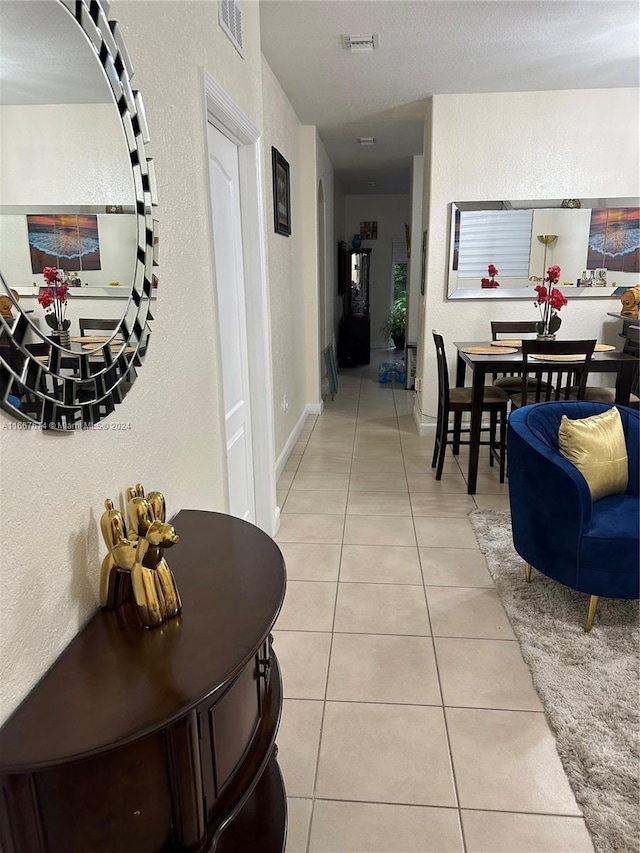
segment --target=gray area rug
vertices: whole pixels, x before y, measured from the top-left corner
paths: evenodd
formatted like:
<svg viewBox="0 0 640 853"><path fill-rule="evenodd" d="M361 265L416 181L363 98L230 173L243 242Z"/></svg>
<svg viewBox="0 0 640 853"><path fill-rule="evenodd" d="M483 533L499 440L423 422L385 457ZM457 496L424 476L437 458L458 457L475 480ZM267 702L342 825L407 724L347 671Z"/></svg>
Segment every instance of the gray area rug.
<svg viewBox="0 0 640 853"><path fill-rule="evenodd" d="M639 614L637 601L600 599L593 628L589 634L584 632L589 597L566 587L533 570L531 584L524 582L524 563L513 548L509 512L473 511L469 516L475 535L532 675L534 684L557 739L557 749L592 836L595 849L600 853L637 853L640 846L640 809L638 779L639 760L638 739L640 731Z"/></svg>

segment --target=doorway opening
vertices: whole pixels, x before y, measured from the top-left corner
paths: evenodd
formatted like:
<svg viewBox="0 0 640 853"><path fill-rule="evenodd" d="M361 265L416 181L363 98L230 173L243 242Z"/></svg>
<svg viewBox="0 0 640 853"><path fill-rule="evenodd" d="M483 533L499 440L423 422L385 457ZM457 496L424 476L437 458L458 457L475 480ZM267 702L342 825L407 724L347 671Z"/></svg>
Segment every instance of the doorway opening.
<svg viewBox="0 0 640 853"><path fill-rule="evenodd" d="M251 438L255 508L255 524L270 535L275 535L279 525L279 512L276 505L272 378L271 373L270 332L268 325L268 297L261 176L262 170L262 143L259 130L207 71L203 69L203 85L207 113L203 116L205 139L208 135L207 125L212 124L237 146L240 194L241 250L244 278L247 339L251 341L251 346L246 348ZM220 382L226 369L225 360L229 354L222 348L220 354L222 365Z"/></svg>

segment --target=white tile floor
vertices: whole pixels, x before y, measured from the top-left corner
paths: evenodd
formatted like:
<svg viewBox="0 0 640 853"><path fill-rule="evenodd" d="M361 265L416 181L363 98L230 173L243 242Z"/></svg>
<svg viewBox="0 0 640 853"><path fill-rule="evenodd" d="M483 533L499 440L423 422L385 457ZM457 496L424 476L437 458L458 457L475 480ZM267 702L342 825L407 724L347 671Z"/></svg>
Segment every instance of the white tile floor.
<svg viewBox="0 0 640 853"><path fill-rule="evenodd" d="M289 805L288 853L588 853L594 849L556 752L554 739L466 515L475 508L508 509L507 490L483 455L475 499L466 495L464 456L447 458L443 480L436 483L431 469L432 439L418 437L412 415L413 393L378 384L375 364L339 374L339 393L318 418L310 418L277 484L283 519L277 539L287 563L288 585L284 607L274 629L274 646L283 674L285 700L278 745Z"/></svg>

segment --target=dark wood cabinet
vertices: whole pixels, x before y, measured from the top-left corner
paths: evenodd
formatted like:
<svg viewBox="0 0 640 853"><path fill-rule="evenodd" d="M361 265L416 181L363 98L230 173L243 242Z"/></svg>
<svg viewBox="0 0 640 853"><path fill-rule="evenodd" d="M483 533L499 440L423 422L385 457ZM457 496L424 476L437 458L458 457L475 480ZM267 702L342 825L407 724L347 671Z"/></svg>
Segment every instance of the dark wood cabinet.
<svg viewBox="0 0 640 853"><path fill-rule="evenodd" d="M269 635L284 598L286 568L275 542L253 525L223 514L186 509L172 519L181 541L170 553L170 561L183 601L183 614L154 629L143 628L131 601L114 611L100 611L76 637L0 731L0 840L3 853L188 853L282 852L286 831L286 797L276 758L275 738L283 705L280 673Z"/></svg>
<svg viewBox="0 0 640 853"><path fill-rule="evenodd" d="M339 249L338 271L339 275L339 290L343 296L343 313L338 330L338 363L341 368L369 364L370 360L370 259L371 249L349 249L342 245Z"/></svg>

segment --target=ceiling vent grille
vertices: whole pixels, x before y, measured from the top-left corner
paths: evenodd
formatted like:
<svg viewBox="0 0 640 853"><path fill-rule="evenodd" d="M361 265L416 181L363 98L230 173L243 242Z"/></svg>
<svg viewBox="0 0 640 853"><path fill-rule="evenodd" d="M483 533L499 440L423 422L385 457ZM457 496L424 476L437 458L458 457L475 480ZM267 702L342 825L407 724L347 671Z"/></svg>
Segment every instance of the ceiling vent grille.
<svg viewBox="0 0 640 853"><path fill-rule="evenodd" d="M378 138L374 137L357 137L357 143L363 146L368 146L376 144Z"/></svg>
<svg viewBox="0 0 640 853"><path fill-rule="evenodd" d="M342 47L352 53L367 53L379 48L379 34L366 35L355 34L353 35L341 35L341 41Z"/></svg>
<svg viewBox="0 0 640 853"><path fill-rule="evenodd" d="M242 13L239 0L219 0L219 23L221 27L227 35L240 55L244 58L242 26Z"/></svg>

